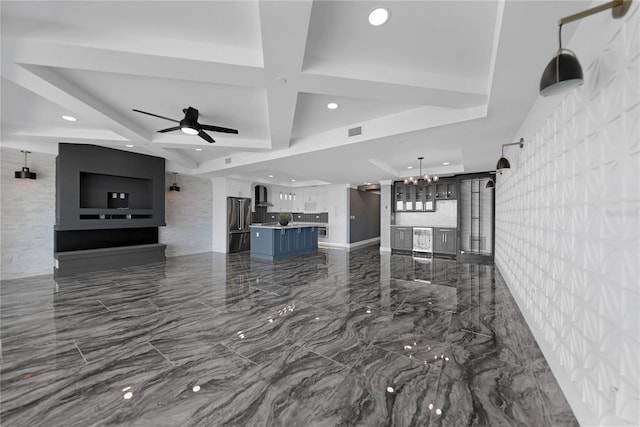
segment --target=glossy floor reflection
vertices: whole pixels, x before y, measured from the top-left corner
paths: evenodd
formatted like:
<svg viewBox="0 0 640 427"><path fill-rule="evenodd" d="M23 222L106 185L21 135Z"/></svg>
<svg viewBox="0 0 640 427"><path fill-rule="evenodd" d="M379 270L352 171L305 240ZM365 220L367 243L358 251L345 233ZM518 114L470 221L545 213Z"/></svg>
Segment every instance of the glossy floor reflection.
<svg viewBox="0 0 640 427"><path fill-rule="evenodd" d="M1 282L1 422L3 426L81 426L104 425L151 426L344 426L567 426L578 425L510 294L492 265L462 264L448 260L414 260L409 256L379 254L377 246L351 251L329 250L272 263L251 261L247 253L229 255L205 254L173 258L163 263L54 280L47 276Z"/></svg>

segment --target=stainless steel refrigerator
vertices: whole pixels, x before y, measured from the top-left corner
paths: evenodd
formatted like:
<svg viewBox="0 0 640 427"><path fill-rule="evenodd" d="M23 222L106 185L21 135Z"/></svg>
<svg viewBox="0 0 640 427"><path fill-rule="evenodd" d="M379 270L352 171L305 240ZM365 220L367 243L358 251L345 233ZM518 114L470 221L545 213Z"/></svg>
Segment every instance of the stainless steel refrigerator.
<svg viewBox="0 0 640 427"><path fill-rule="evenodd" d="M228 228L228 253L250 250L250 235L251 213L251 199L247 198L227 197L227 204Z"/></svg>

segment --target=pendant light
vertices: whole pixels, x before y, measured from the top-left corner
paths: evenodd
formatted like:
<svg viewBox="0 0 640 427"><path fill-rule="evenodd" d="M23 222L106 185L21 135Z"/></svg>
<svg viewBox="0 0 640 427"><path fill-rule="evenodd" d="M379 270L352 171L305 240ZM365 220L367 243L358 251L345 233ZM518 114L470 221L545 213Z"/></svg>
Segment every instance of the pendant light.
<svg viewBox="0 0 640 427"><path fill-rule="evenodd" d="M485 188L489 189L493 189L495 186L495 185L494 181L490 179L486 184Z"/></svg>
<svg viewBox="0 0 640 427"><path fill-rule="evenodd" d="M173 172L174 178L173 183L169 188L170 191L180 192L180 188L177 183L177 176L178 174L174 172L174 174Z"/></svg>
<svg viewBox="0 0 640 427"><path fill-rule="evenodd" d="M576 56L572 51L562 48L562 41L561 34L563 25L583 18L605 10L612 9L612 14L614 18L619 18L625 15L630 7L632 0L615 0L564 18L559 19L559 49L554 57L544 70L540 82L539 91L542 96L546 96L558 94L572 89L583 84L583 75L582 68Z"/></svg>
<svg viewBox="0 0 640 427"><path fill-rule="evenodd" d="M407 184L412 184L418 186L422 186L426 182L428 185L432 182L439 182L439 177L435 175L431 178L428 174L422 175L422 160L425 158L421 156L422 157L418 157L419 162L420 174L418 178L411 177L405 178L404 183Z"/></svg>
<svg viewBox="0 0 640 427"><path fill-rule="evenodd" d="M25 154L24 155L24 165L20 171L15 171L15 178L22 179L31 179L35 180L36 178L36 173L34 172L30 172L30 171L27 165L27 155L31 153L30 151L22 150L20 151Z"/></svg>
<svg viewBox="0 0 640 427"><path fill-rule="evenodd" d="M510 169L510 163L508 159L504 156L504 148L508 146L510 146L519 145L522 149L524 145L524 139L522 138L517 142L505 144L502 145L502 153L500 158L498 162L497 161L496 170L498 170L502 175L502 170L505 169Z"/></svg>

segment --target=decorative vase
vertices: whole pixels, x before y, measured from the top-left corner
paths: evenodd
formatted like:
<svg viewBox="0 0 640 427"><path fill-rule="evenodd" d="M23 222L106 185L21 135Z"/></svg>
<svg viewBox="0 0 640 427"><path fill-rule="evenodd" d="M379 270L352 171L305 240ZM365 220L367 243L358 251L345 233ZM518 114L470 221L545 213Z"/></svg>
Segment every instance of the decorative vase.
<svg viewBox="0 0 640 427"><path fill-rule="evenodd" d="M282 226L287 226L289 222L288 220L279 220L279 224Z"/></svg>

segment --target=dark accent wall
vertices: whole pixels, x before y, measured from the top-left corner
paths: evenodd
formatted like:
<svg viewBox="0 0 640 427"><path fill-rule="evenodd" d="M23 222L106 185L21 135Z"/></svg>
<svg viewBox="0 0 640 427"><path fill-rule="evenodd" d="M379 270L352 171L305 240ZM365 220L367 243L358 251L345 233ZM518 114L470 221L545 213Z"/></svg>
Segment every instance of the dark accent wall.
<svg viewBox="0 0 640 427"><path fill-rule="evenodd" d="M165 159L158 157L92 145L60 143L56 166L56 230L157 227L165 225ZM109 206L108 197L109 192L124 194L124 210L119 203L117 209Z"/></svg>
<svg viewBox="0 0 640 427"><path fill-rule="evenodd" d="M380 237L380 194L368 192L359 191L355 189L350 189L349 196L349 225L349 243L353 243L378 237Z"/></svg>
<svg viewBox="0 0 640 427"><path fill-rule="evenodd" d="M165 159L136 153L91 145L60 143L58 156L56 160L56 223L54 229L54 256L56 260L54 271L56 277L154 262L165 261L165 244L158 244L158 226L165 226Z"/></svg>

